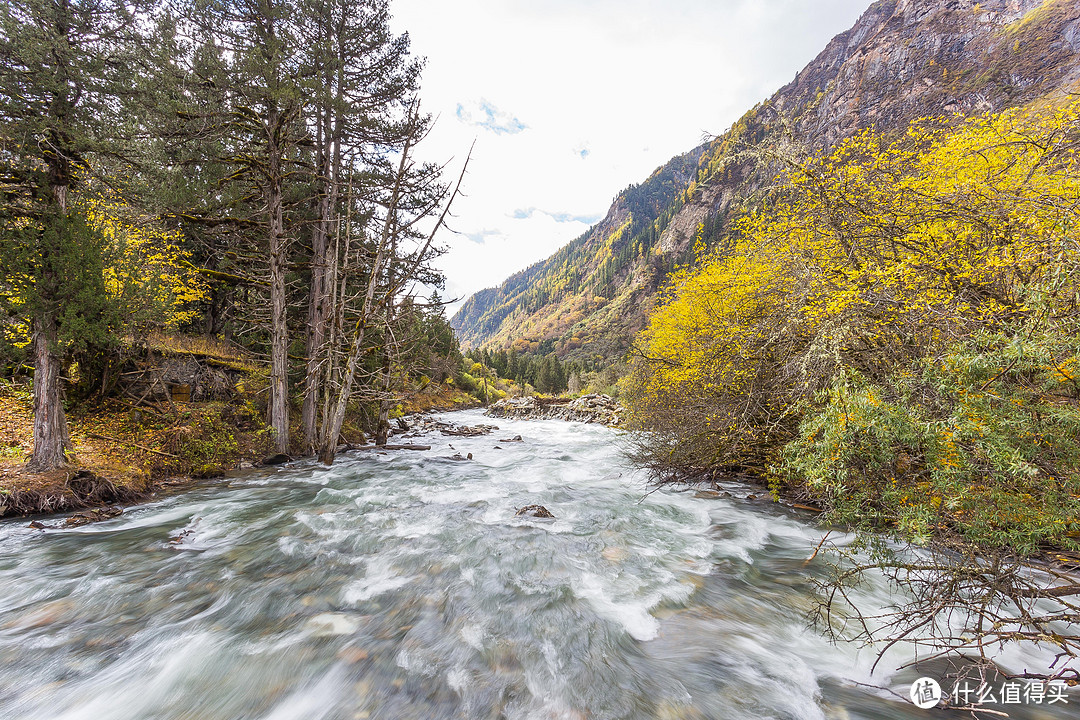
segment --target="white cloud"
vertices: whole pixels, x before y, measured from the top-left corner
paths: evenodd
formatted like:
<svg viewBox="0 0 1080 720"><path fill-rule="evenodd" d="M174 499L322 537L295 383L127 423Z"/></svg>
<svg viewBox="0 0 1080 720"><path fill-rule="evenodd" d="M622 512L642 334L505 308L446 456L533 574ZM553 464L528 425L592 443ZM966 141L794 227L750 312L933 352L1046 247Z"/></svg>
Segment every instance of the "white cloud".
<svg viewBox="0 0 1080 720"><path fill-rule="evenodd" d="M497 135L508 134L517 134L528 128L521 120L509 113L496 107L486 100L482 100L468 105L458 103L455 114L459 121L466 125L478 127L490 131Z"/></svg>
<svg viewBox="0 0 1080 720"><path fill-rule="evenodd" d="M704 133L720 133L745 112L787 82L837 34L851 25L870 0L455 0L392 0L393 28L411 33L413 53L427 57L421 96L426 109L440 117L422 150L428 160L443 162L454 156L449 173L455 172L474 138L477 146L450 226L461 234L442 237L451 249L439 261L448 278L447 297L468 296L545 257L580 234L605 213L613 197L627 185L643 181L659 165L699 144Z"/></svg>

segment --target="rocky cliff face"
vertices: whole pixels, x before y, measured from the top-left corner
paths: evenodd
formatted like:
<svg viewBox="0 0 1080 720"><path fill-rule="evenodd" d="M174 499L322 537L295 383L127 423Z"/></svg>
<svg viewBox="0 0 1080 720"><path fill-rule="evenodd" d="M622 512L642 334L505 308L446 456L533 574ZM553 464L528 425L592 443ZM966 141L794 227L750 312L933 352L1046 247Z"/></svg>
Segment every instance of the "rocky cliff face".
<svg viewBox="0 0 1080 720"><path fill-rule="evenodd" d="M467 345L515 346L520 350L554 349L564 356L616 356L627 347L634 331L641 327L666 273L679 264L692 261L695 240L711 246L722 242L729 223L753 202L776 171L753 157L752 149L774 142L787 130L812 151L823 150L869 125L883 131L899 130L918 117L997 110L1080 88L1080 4L1072 0L878 0L848 31L839 35L783 89L753 109L709 145L672 160L641 185L620 193L604 221L553 257L472 298L451 321Z"/></svg>

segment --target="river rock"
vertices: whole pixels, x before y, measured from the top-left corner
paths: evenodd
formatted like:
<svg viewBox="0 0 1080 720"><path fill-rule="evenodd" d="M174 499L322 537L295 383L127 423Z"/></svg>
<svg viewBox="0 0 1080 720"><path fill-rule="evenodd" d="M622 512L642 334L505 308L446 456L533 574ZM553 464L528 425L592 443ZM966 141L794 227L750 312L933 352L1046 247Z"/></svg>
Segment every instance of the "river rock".
<svg viewBox="0 0 1080 720"><path fill-rule="evenodd" d="M601 554L603 558L612 562L620 562L624 560L629 556L629 552L626 548L618 546L608 546L603 550Z"/></svg>
<svg viewBox="0 0 1080 720"><path fill-rule="evenodd" d="M329 637L354 634L360 627L361 623L359 619L353 616L337 612L325 612L310 618L305 624L305 628L315 637Z"/></svg>
<svg viewBox="0 0 1080 720"><path fill-rule="evenodd" d="M471 437L489 434L499 427L490 425L479 424L475 426L458 426L440 427L440 431L443 435L452 436Z"/></svg>
<svg viewBox="0 0 1080 720"><path fill-rule="evenodd" d="M121 507L104 507L85 512L77 513L67 518L64 523L64 527L77 527L112 518L121 515L123 511Z"/></svg>
<svg viewBox="0 0 1080 720"><path fill-rule="evenodd" d="M261 465L268 466L284 464L292 461L292 457L284 453L280 453L265 458L261 461Z"/></svg>
<svg viewBox="0 0 1080 720"><path fill-rule="evenodd" d="M42 603L32 610L16 616L14 620L7 620L0 628L11 630L26 630L50 626L70 616L75 607L75 603L68 598L61 599Z"/></svg>
<svg viewBox="0 0 1080 720"><path fill-rule="evenodd" d="M364 649L350 646L343 648L337 652L336 657L342 660L348 664L355 664L367 660L369 656L369 652Z"/></svg>
<svg viewBox="0 0 1080 720"><path fill-rule="evenodd" d="M529 517L541 519L554 519L554 515L543 506L533 504L535 505L528 505L516 511L515 516L522 517Z"/></svg>
<svg viewBox="0 0 1080 720"><path fill-rule="evenodd" d="M526 397L508 398L498 401L489 408L486 414L492 417L515 419L555 419L619 426L624 408L610 396L599 394L589 394L574 399L564 398L546 398Z"/></svg>

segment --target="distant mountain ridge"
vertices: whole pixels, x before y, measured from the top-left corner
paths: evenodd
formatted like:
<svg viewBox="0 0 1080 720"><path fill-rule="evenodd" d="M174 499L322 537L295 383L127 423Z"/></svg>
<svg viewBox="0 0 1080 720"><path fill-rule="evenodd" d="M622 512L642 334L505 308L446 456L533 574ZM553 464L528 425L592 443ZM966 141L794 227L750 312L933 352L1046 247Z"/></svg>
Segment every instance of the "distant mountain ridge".
<svg viewBox="0 0 1080 720"><path fill-rule="evenodd" d="M840 34L786 86L747 113L721 136L664 164L642 183L620 193L602 221L549 258L470 298L450 321L465 346L513 347L524 352L556 351L562 357L613 359L623 353L644 322L669 271L693 261L695 244L710 248L723 241L732 220L751 207L776 170L753 157L753 150L774 142L787 130L812 150L822 150L868 126L884 131L899 130L918 117L956 113L979 113L1027 103L1052 93L1080 89L1080 3L1064 0L880 0L869 7L850 30Z"/></svg>

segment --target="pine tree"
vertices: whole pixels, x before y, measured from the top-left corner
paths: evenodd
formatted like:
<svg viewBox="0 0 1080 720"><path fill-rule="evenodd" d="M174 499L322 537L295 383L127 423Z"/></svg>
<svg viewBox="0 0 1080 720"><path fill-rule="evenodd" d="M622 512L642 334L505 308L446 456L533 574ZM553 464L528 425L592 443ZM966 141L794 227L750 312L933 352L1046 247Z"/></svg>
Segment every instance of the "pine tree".
<svg viewBox="0 0 1080 720"><path fill-rule="evenodd" d="M225 134L232 151L227 161L234 169L228 178L254 190L261 202L252 209L265 239L266 283L269 290L270 379L269 416L276 451L284 454L289 449L287 274L289 246L295 239L295 230L288 225L290 177L303 167L299 146L307 141L307 130L303 123L303 96L301 81L305 68L298 60L306 44L295 22L300 10L297 0L247 0L240 2L210 0L189 6L187 19L214 43L225 62L217 66L224 74L208 80L225 90L227 101L219 127Z"/></svg>
<svg viewBox="0 0 1080 720"><path fill-rule="evenodd" d="M353 208L353 197L372 197L377 185L386 183L389 176L383 162L386 150L400 146L410 128L405 113L417 90L420 62L409 58L408 36L393 36L388 26L389 14L386 0L303 0L301 32L306 41L304 90L309 99L304 114L313 130L313 209L306 345L308 357L301 420L306 444L313 449L317 440L318 400L330 375L327 358L335 291L344 279L340 277L342 259L341 228Z"/></svg>
<svg viewBox="0 0 1080 720"><path fill-rule="evenodd" d="M76 211L74 191L92 173L91 158L104 142L109 130L122 125L116 111L132 83L123 77L135 35L134 4L101 0L7 0L0 8L0 204L0 223L5 259L16 264L4 266L5 294L10 298L15 285L22 283L23 311L29 315L33 333L34 379L34 448L28 468L43 472L63 465L68 437L61 393L61 373L66 346L92 330L86 322L97 314L92 308L78 308L74 303L94 294L78 286L80 278L89 281L86 262L93 264L93 233Z"/></svg>

